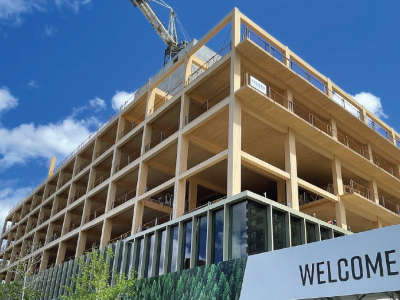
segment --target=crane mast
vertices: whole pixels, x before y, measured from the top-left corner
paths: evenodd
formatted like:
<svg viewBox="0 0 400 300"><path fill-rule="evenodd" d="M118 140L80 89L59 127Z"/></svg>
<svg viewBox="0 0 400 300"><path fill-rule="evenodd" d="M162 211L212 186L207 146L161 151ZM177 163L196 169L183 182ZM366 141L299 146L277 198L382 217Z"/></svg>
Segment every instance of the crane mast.
<svg viewBox="0 0 400 300"><path fill-rule="evenodd" d="M188 43L187 41L183 41L180 43L178 43L178 39L176 27L176 14L173 9L169 6L162 0L157 1L153 0L152 1L161 5L169 9L170 10L169 21L168 29L166 28L152 9L148 3L148 2L152 0L130 0L133 5L134 6L139 8L148 20L152 26L167 46L167 48L165 51L164 61L164 65L170 60L174 58Z"/></svg>

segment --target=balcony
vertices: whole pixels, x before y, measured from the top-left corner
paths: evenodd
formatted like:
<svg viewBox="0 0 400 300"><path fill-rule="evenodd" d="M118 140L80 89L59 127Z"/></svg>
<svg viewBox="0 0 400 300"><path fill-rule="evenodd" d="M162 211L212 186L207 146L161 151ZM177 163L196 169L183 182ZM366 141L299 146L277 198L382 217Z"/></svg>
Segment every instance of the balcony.
<svg viewBox="0 0 400 300"><path fill-rule="evenodd" d="M391 225L400 224L400 211L399 206L387 200L382 197L379 198L379 203L372 200L374 195L370 191L369 189L351 180L349 185L345 185L345 195L341 196L342 199L345 203L347 209L352 211L356 213L373 222L377 221L377 216L381 218Z"/></svg>
<svg viewBox="0 0 400 300"><path fill-rule="evenodd" d="M280 125L284 128L288 127L295 128L298 135L308 140L310 139L315 143L329 152L335 154L347 161L350 161L357 165L360 170L375 177L379 181L384 182L389 186L395 186L399 184L399 180L384 168L373 163L367 157L367 153L359 143L348 138L335 131L327 124L317 118L310 113L305 111L268 86L265 94L259 91L249 85L249 78L246 74L243 81L244 85L235 94L242 99L242 104L243 108L246 112L263 118L267 115L269 122Z"/></svg>
<svg viewBox="0 0 400 300"><path fill-rule="evenodd" d="M384 125L379 125L379 119L374 119L373 116L367 116L365 123L362 119L361 111L339 94L343 91L329 90L321 79L304 68L294 59L288 59L283 56L282 52L275 48L268 42L247 28L246 32L241 43L235 48L245 57L264 70L268 71L287 84L294 90L308 99L315 104L330 112L339 122L344 123L358 132L373 143L382 147L390 155L394 157L399 156L400 138L392 136L392 133L387 130ZM332 99L328 96L332 93Z"/></svg>

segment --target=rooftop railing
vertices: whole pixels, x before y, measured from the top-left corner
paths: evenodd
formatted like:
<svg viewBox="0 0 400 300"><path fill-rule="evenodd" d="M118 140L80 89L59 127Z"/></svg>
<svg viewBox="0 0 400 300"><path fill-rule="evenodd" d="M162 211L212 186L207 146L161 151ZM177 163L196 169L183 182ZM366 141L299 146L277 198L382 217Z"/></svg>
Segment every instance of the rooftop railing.
<svg viewBox="0 0 400 300"><path fill-rule="evenodd" d="M197 78L216 63L217 62L222 59L225 55L229 53L231 49L231 44L230 42L225 46L223 46L221 50L213 56L201 66L197 68L194 72L189 75L187 84L191 83L193 81Z"/></svg>
<svg viewBox="0 0 400 300"><path fill-rule="evenodd" d="M333 93L333 100L356 117L361 120L361 114L360 110L356 107L349 101L343 98L340 94L333 90L328 89L324 82L323 82L310 72L306 70L294 61L285 57L282 52L273 46L264 39L247 27L244 27L244 34L241 40L248 39L252 41L263 49L267 52L273 57L285 65L289 66L289 68L309 82L314 86L321 91L326 94ZM367 116L366 124L377 132L385 138L390 141L393 139L392 134L377 123ZM400 149L400 140L394 144Z"/></svg>

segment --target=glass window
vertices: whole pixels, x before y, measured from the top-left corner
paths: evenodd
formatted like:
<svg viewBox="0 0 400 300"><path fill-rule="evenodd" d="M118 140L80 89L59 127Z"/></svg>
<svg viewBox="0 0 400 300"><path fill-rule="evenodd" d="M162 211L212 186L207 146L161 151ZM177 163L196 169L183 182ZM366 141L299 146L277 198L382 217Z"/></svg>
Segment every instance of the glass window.
<svg viewBox="0 0 400 300"><path fill-rule="evenodd" d="M191 221L184 224L184 238L182 241L183 250L182 253L182 268L185 269L190 269L191 246L192 227L192 223Z"/></svg>
<svg viewBox="0 0 400 300"><path fill-rule="evenodd" d="M137 250L137 254L136 261L138 276L140 276L142 267L142 257L144 245L144 240L143 238L138 241Z"/></svg>
<svg viewBox="0 0 400 300"><path fill-rule="evenodd" d="M321 236L321 240L325 240L330 239L330 233L329 235L330 229L324 227L320 227Z"/></svg>
<svg viewBox="0 0 400 300"><path fill-rule="evenodd" d="M247 202L242 202L231 207L231 214L230 218L231 228L230 255L232 260L233 259L247 256L246 255L246 208Z"/></svg>
<svg viewBox="0 0 400 300"><path fill-rule="evenodd" d="M307 242L308 243L312 243L317 241L316 230L316 225L312 223L306 222Z"/></svg>
<svg viewBox="0 0 400 300"><path fill-rule="evenodd" d="M171 228L171 232L169 250L169 268L170 272L174 272L177 271L177 262L178 242L178 226L175 226Z"/></svg>
<svg viewBox="0 0 400 300"><path fill-rule="evenodd" d="M291 216L291 240L293 248L295 246L302 245L302 230L301 226L302 220L296 217Z"/></svg>
<svg viewBox="0 0 400 300"><path fill-rule="evenodd" d="M160 232L159 236L158 255L158 259L156 269L156 275L160 275L164 274L164 265L165 253L166 235L166 230L164 230Z"/></svg>
<svg viewBox="0 0 400 300"><path fill-rule="evenodd" d="M125 275L128 276L130 275L131 270L131 266L132 248L132 244L133 243L129 242L127 243L126 244L127 250L127 254L126 258L127 260L125 266Z"/></svg>
<svg viewBox="0 0 400 300"><path fill-rule="evenodd" d="M212 253L212 261L213 263L217 263L223 261L223 243L224 211L220 210L213 213L213 232Z"/></svg>
<svg viewBox="0 0 400 300"><path fill-rule="evenodd" d="M152 267L153 263L153 253L154 247L155 235L153 234L148 238L147 245L147 254L145 276L146 278L151 276Z"/></svg>
<svg viewBox="0 0 400 300"><path fill-rule="evenodd" d="M267 251L267 213L266 206L253 202L249 201L248 212L248 241L247 239L248 247L248 253L249 255L261 253Z"/></svg>
<svg viewBox="0 0 400 300"><path fill-rule="evenodd" d="M197 257L196 266L204 266L206 263L206 258L207 238L207 216L205 216L198 218L197 243Z"/></svg>
<svg viewBox="0 0 400 300"><path fill-rule="evenodd" d="M285 221L286 217L284 212L277 210L273 210L273 234L274 246L274 250L278 250L287 247L286 242L286 225Z"/></svg>

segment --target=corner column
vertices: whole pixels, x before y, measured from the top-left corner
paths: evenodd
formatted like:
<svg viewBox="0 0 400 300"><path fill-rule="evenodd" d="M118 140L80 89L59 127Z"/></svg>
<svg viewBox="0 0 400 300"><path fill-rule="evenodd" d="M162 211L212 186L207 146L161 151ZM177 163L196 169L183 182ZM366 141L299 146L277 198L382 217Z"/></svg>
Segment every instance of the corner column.
<svg viewBox="0 0 400 300"><path fill-rule="evenodd" d="M296 155L295 134L293 129L289 128L287 133L285 137L285 166L286 172L290 173L290 179L286 181L286 188L287 202L288 206L294 209L299 211L299 198L298 194L297 159Z"/></svg>
<svg viewBox="0 0 400 300"><path fill-rule="evenodd" d="M344 203L341 197L344 193L343 179L342 178L341 163L340 159L335 155L334 159L332 161L332 169L333 175L334 191L335 193L338 197L338 201L335 205L335 210L337 225L338 226L342 228L347 230L347 224L346 211Z"/></svg>

